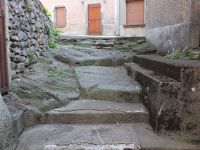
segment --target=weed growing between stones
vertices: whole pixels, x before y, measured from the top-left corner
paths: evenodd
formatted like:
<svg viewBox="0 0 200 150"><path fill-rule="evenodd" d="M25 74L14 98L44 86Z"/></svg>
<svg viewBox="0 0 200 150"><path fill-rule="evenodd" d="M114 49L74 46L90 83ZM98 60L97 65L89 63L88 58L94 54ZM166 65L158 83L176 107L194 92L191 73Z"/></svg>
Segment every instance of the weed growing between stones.
<svg viewBox="0 0 200 150"><path fill-rule="evenodd" d="M48 71L48 77L68 77L69 75L67 71Z"/></svg>
<svg viewBox="0 0 200 150"><path fill-rule="evenodd" d="M37 62L38 55L37 57L36 53L29 51L31 52L28 52L27 56L30 62L32 63Z"/></svg>
<svg viewBox="0 0 200 150"><path fill-rule="evenodd" d="M200 55L198 54L193 53L193 49L185 49L184 51L176 50L173 51L168 53L166 56L168 58L173 59L177 59L192 60L200 60Z"/></svg>
<svg viewBox="0 0 200 150"><path fill-rule="evenodd" d="M136 50L142 48L149 48L151 47L146 41L143 37L142 39L140 39L134 42L132 41L128 41L126 40L122 41L118 44L115 45L117 46L114 46L113 50Z"/></svg>
<svg viewBox="0 0 200 150"><path fill-rule="evenodd" d="M42 63L46 65L52 64L51 63L51 61L46 59L42 60Z"/></svg>

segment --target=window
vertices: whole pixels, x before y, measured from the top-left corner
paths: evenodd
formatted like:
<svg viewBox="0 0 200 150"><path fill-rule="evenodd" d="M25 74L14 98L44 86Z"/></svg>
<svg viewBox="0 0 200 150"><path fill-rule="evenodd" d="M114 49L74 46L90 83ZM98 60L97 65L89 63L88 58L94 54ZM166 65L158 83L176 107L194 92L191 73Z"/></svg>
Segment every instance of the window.
<svg viewBox="0 0 200 150"><path fill-rule="evenodd" d="M144 0L126 0L126 25L144 25Z"/></svg>
<svg viewBox="0 0 200 150"><path fill-rule="evenodd" d="M55 11L56 25L57 28L64 28L66 25L66 11L65 7L56 7Z"/></svg>

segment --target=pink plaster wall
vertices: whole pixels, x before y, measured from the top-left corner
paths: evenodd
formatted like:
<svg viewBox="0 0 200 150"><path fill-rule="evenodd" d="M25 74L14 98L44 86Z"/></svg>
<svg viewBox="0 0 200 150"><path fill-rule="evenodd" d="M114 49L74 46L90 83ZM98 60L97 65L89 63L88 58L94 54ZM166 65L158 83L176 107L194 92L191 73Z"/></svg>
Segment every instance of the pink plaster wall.
<svg viewBox="0 0 200 150"><path fill-rule="evenodd" d="M45 7L48 7L52 14L52 21L55 21L54 15L54 11L56 6L65 6L67 11L66 21L67 23L66 27L62 30L68 34L87 34L87 5L93 3L101 3L102 9L102 15L103 31L103 35L114 35L115 29L115 23L114 19L115 13L115 0L103 0L105 1L99 0L41 0L41 1Z"/></svg>

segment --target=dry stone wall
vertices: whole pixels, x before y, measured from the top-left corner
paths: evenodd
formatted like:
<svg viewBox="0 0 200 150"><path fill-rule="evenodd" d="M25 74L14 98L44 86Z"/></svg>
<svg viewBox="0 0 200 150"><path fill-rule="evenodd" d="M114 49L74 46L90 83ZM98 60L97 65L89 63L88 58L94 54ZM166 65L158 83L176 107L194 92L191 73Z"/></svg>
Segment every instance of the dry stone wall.
<svg viewBox="0 0 200 150"><path fill-rule="evenodd" d="M48 28L50 28L51 21L50 23L48 16L45 14L43 6L39 0L10 0L8 1L9 19L9 26L10 48L10 55L11 63L12 77L14 78L16 74L17 74L24 71L26 67L35 62L40 55L45 51L47 50L48 44Z"/></svg>

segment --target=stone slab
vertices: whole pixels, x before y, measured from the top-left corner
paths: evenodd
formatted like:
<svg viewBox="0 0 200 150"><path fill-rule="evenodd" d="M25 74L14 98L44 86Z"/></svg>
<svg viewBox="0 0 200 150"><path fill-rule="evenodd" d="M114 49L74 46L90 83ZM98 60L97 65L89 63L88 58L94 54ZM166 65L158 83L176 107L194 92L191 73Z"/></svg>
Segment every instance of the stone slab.
<svg viewBox="0 0 200 150"><path fill-rule="evenodd" d="M119 66L126 62L131 62L133 57L133 54L129 52L123 52L110 50L106 50L90 48L78 48L68 47L62 46L59 50L55 51L56 50L52 50L52 52L55 56L56 59L60 61L74 65L87 66L91 65L96 66Z"/></svg>
<svg viewBox="0 0 200 150"><path fill-rule="evenodd" d="M124 125L38 125L37 127L31 128L27 130L22 134L18 149L19 150L20 150L26 147L27 149L28 150L43 150L46 146L50 145L63 146L75 145L80 146L80 145L84 146L91 145L96 146L101 145L99 146L108 145L115 145L122 144L127 145L132 144L134 150L139 146L139 144L135 136L135 134L134 130L132 126Z"/></svg>
<svg viewBox="0 0 200 150"><path fill-rule="evenodd" d="M137 103L133 104L131 103L115 102L99 100L91 100L83 99L81 100L73 101L64 107L56 109L50 111L45 114L45 123L52 123L79 124L101 124L106 123L104 124L115 123L135 123L148 122L149 118L147 109L142 105L144 104Z"/></svg>
<svg viewBox="0 0 200 150"><path fill-rule="evenodd" d="M41 60L30 68L23 74L18 76L18 78L14 79L11 83L12 91L18 95L22 100L24 104L27 104L39 109L39 110L43 111L47 111L58 107L64 104L66 104L71 100L78 99L79 97L79 87L77 82L72 68L68 65L61 62L59 62L52 58L40 58Z"/></svg>
<svg viewBox="0 0 200 150"><path fill-rule="evenodd" d="M76 67L75 69L75 73L77 77L78 81L80 85L81 95L81 97L85 98L94 99L106 100L119 101L138 102L141 90L141 88L139 84L128 76L127 73L126 69L123 67L109 67L89 66L85 66L83 67Z"/></svg>
<svg viewBox="0 0 200 150"><path fill-rule="evenodd" d="M149 126L145 124L125 124L113 125L115 124L109 125L90 125L84 124L86 125L39 125L33 128L27 129L22 135L17 150L23 150L21 149L32 150L92 150L114 150L112 149L121 150L137 150L141 149L142 150L146 149L151 150L189 150L198 149L197 147L184 143L180 142L155 134Z"/></svg>

